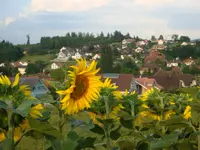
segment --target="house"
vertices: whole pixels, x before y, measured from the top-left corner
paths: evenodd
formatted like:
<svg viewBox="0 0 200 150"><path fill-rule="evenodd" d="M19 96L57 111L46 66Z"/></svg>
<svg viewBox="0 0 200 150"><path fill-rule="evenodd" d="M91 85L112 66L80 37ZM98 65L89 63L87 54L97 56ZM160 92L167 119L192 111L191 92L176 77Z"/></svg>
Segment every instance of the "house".
<svg viewBox="0 0 200 150"><path fill-rule="evenodd" d="M168 61L167 63L167 67L175 67L179 66L180 62L179 60L171 60L173 61Z"/></svg>
<svg viewBox="0 0 200 150"><path fill-rule="evenodd" d="M113 84L119 87L118 88L118 89L121 93L125 93L126 89L127 90L130 92L136 90L135 79L133 75L131 74L122 74L110 73L106 73L104 74L100 74L102 78L102 80L105 80L107 78L111 79Z"/></svg>
<svg viewBox="0 0 200 150"><path fill-rule="evenodd" d="M37 97L37 98L50 92L48 88L46 87L44 83L39 77L35 76L30 76L32 77L21 77L19 83L22 85L28 85L31 90L31 94L33 97ZM13 80L14 82L14 78L10 78L12 82Z"/></svg>
<svg viewBox="0 0 200 150"><path fill-rule="evenodd" d="M80 59L82 56L78 51L72 56L72 59Z"/></svg>
<svg viewBox="0 0 200 150"><path fill-rule="evenodd" d="M190 66L196 63L195 62L190 56L190 58L184 59L183 62L186 66Z"/></svg>
<svg viewBox="0 0 200 150"><path fill-rule="evenodd" d="M64 66L64 63L61 63L55 62L51 64L51 69L53 70L58 69Z"/></svg>
<svg viewBox="0 0 200 150"><path fill-rule="evenodd" d="M126 39L122 40L122 45L126 45L131 43L136 41L134 40L136 39L133 39L129 38L131 39Z"/></svg>
<svg viewBox="0 0 200 150"><path fill-rule="evenodd" d="M143 48L139 47L135 49L136 54L137 53L141 53L144 52Z"/></svg>
<svg viewBox="0 0 200 150"><path fill-rule="evenodd" d="M94 60L100 59L101 58L101 54L99 53L100 54L96 54L91 58Z"/></svg>
<svg viewBox="0 0 200 150"><path fill-rule="evenodd" d="M20 74L23 75L26 73L26 69L28 65L28 64L29 63L20 61L18 62L13 62L12 61L11 66L17 68Z"/></svg>
<svg viewBox="0 0 200 150"><path fill-rule="evenodd" d="M156 80L151 78L144 77L142 78L135 78L136 85L136 89L138 90L136 90L138 94L142 94L148 90L152 89L150 88L155 88L160 90L161 89L163 88L161 86L157 84Z"/></svg>
<svg viewBox="0 0 200 150"><path fill-rule="evenodd" d="M183 42L182 41L181 46L187 46L189 44L187 42Z"/></svg>
<svg viewBox="0 0 200 150"><path fill-rule="evenodd" d="M141 75L145 73L153 73L158 71L159 70L159 66L154 63L150 63L148 64L144 64L142 68L140 69L140 73Z"/></svg>
<svg viewBox="0 0 200 150"><path fill-rule="evenodd" d="M151 51L149 54L149 56L146 56L144 60L145 65L147 63L154 63L158 60L162 61L166 61L165 56L165 55L159 52L155 51Z"/></svg>
<svg viewBox="0 0 200 150"><path fill-rule="evenodd" d="M0 67L5 67L5 63L0 63Z"/></svg>
<svg viewBox="0 0 200 150"><path fill-rule="evenodd" d="M20 66L27 67L28 66L28 62L24 62L26 61L22 62L24 61L20 61L16 62L13 62L12 61L11 66L16 67L22 67Z"/></svg>
<svg viewBox="0 0 200 150"><path fill-rule="evenodd" d="M195 77L193 75L180 73L178 74L174 72L170 71L159 70L155 75L151 77L151 78L156 80L157 84L161 86L162 88L163 86L163 90L172 90L177 89L183 87L187 87L194 86L196 81L195 82Z"/></svg>
<svg viewBox="0 0 200 150"><path fill-rule="evenodd" d="M59 52L56 59L52 60L54 62L67 62L72 56L74 52L75 51L71 48L69 47L65 48L67 47L62 47Z"/></svg>
<svg viewBox="0 0 200 150"><path fill-rule="evenodd" d="M158 40L158 45L163 45L164 44L164 40L160 40L162 39Z"/></svg>
<svg viewBox="0 0 200 150"><path fill-rule="evenodd" d="M122 49L124 49L128 47L128 44L135 42L135 39L133 39L129 38L131 39L126 39L122 40Z"/></svg>

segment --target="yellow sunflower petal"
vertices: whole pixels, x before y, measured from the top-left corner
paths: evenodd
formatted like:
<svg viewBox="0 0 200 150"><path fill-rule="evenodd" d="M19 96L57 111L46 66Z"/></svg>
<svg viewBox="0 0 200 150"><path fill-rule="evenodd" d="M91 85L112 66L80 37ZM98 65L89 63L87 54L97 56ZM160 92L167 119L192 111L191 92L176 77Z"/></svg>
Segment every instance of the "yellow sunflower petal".
<svg viewBox="0 0 200 150"><path fill-rule="evenodd" d="M17 75L16 73L15 79L12 85L12 87L14 87L19 84L19 77L20 73L18 73Z"/></svg>

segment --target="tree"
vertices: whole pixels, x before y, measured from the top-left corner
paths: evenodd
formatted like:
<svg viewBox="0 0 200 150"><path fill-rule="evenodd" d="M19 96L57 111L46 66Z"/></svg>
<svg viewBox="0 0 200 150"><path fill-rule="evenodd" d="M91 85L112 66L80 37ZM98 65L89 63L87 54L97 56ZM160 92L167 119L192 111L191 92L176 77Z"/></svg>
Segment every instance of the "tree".
<svg viewBox="0 0 200 150"><path fill-rule="evenodd" d="M124 38L123 34L119 31L115 31L113 37L112 37L115 42L121 42Z"/></svg>
<svg viewBox="0 0 200 150"><path fill-rule="evenodd" d="M129 33L128 32L125 36L125 39L130 39L131 37Z"/></svg>
<svg viewBox="0 0 200 150"><path fill-rule="evenodd" d="M39 67L35 64L33 64L29 63L26 69L26 74L30 75L31 74L35 74L40 72L40 68L37 68Z"/></svg>
<svg viewBox="0 0 200 150"><path fill-rule="evenodd" d="M65 72L61 69L54 69L56 70L52 70L50 73L50 76L57 81L63 82L65 78Z"/></svg>
<svg viewBox="0 0 200 150"><path fill-rule="evenodd" d="M180 38L180 42L190 42L190 38L187 36L181 36Z"/></svg>
<svg viewBox="0 0 200 150"><path fill-rule="evenodd" d="M172 37L173 41L178 41L178 37L180 37L176 34L173 34Z"/></svg>
<svg viewBox="0 0 200 150"><path fill-rule="evenodd" d="M27 37L27 45L30 45L30 35L29 34L25 37Z"/></svg>
<svg viewBox="0 0 200 150"><path fill-rule="evenodd" d="M160 35L158 39L160 40L164 40L164 39L163 35Z"/></svg>
<svg viewBox="0 0 200 150"><path fill-rule="evenodd" d="M155 41L156 39L154 35L151 36L151 41Z"/></svg>
<svg viewBox="0 0 200 150"><path fill-rule="evenodd" d="M112 51L110 47L104 47L101 51L101 57L100 62L101 72L104 73L112 73L113 69L113 64L112 55Z"/></svg>
<svg viewBox="0 0 200 150"><path fill-rule="evenodd" d="M124 60L121 65L122 65L121 68L121 73L125 73L138 74L139 67L138 69L138 67L131 58L128 58Z"/></svg>

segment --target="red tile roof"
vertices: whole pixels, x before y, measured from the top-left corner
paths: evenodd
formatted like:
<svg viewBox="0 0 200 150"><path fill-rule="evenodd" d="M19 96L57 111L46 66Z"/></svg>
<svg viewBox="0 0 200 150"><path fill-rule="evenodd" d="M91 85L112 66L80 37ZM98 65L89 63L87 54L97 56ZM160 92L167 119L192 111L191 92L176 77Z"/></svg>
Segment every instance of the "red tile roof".
<svg viewBox="0 0 200 150"><path fill-rule="evenodd" d="M114 82L118 87L120 91L125 91L130 89L131 88L131 84L133 80L134 76L132 74L101 74L101 76L103 80L107 78L107 77L111 79L113 84ZM112 77L112 75L115 75L115 77ZM108 76L110 75L110 77Z"/></svg>
<svg viewBox="0 0 200 150"><path fill-rule="evenodd" d="M145 78L136 78L136 82L142 86L146 89L150 89L154 87L156 87L160 89L161 89L163 88L159 85L157 83L155 79L149 78L143 77Z"/></svg>

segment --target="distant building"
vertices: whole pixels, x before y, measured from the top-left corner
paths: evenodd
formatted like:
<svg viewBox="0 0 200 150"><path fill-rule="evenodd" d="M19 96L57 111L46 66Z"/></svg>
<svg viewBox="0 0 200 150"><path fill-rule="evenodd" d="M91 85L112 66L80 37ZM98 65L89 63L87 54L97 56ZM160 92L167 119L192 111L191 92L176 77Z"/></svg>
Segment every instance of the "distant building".
<svg viewBox="0 0 200 150"><path fill-rule="evenodd" d="M51 69L53 70L58 69L64 66L64 63L61 63L55 62L51 64Z"/></svg>
<svg viewBox="0 0 200 150"><path fill-rule="evenodd" d="M111 79L113 84L117 86L118 86L118 90L122 93L125 93L126 89L127 90L130 92L136 90L135 78L134 77L132 74L124 74L108 73L103 73L105 74L101 74L102 79L105 80L107 78Z"/></svg>
<svg viewBox="0 0 200 150"><path fill-rule="evenodd" d="M63 46L60 50L56 59L52 60L54 62L67 62L72 56L74 52L74 50L73 49L68 47L69 48L64 47Z"/></svg>
<svg viewBox="0 0 200 150"><path fill-rule="evenodd" d="M140 78L135 78L136 85L137 91L138 94L142 94L148 90L152 89L150 88L155 88L160 90L161 88L162 90L162 86L158 85L155 79L148 78L144 77Z"/></svg>
<svg viewBox="0 0 200 150"><path fill-rule="evenodd" d="M31 95L34 97L41 97L41 96L46 94L50 92L49 90L41 79L38 78L40 77L21 77L19 83L22 85L28 85L30 87L31 91ZM13 79L15 78L11 78L11 81L15 80Z"/></svg>

